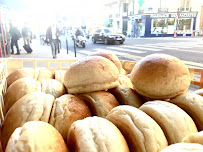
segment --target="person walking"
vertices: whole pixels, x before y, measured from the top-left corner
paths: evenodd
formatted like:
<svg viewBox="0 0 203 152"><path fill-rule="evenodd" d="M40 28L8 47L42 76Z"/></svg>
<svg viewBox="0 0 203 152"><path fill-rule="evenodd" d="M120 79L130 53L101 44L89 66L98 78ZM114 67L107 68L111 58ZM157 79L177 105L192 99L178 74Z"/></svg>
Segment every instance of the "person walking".
<svg viewBox="0 0 203 152"><path fill-rule="evenodd" d="M20 40L21 35L19 30L11 24L10 23L10 28L9 33L11 37L11 50L12 50L11 54L14 54L14 45L16 47L17 51L18 52L14 55L20 55L20 53L18 43L19 38Z"/></svg>
<svg viewBox="0 0 203 152"><path fill-rule="evenodd" d="M25 23L23 28L22 29L22 34L24 42L24 46L27 45L30 47L30 45L32 38L32 33L30 29L27 25L27 23Z"/></svg>
<svg viewBox="0 0 203 152"><path fill-rule="evenodd" d="M52 52L53 58L56 58L57 56L57 50L59 53L59 48L60 50L59 46L60 40L58 38L60 34L59 33L59 28L55 25L57 24L53 23L52 26L47 29L46 36L46 41L48 41L50 43Z"/></svg>

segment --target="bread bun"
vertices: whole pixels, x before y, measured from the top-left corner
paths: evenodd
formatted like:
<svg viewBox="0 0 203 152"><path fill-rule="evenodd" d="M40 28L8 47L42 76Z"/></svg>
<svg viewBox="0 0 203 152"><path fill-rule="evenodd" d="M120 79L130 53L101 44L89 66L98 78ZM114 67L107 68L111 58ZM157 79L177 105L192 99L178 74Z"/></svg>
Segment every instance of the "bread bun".
<svg viewBox="0 0 203 152"><path fill-rule="evenodd" d="M173 99L168 102L170 102L177 105L178 106L189 114L196 124L197 127L199 131L202 131L203 129L203 97L194 93L189 93L189 92L180 95Z"/></svg>
<svg viewBox="0 0 203 152"><path fill-rule="evenodd" d="M63 84L64 83L64 79L66 72L66 70L55 70L55 79Z"/></svg>
<svg viewBox="0 0 203 152"><path fill-rule="evenodd" d="M91 152L95 151L102 152L106 152L110 151L115 152L129 152L128 146L123 136L116 126L114 124L107 120L103 118L98 117L94 116L96 117L89 117L82 120L75 121L71 126L68 135L67 139L67 143L69 151L73 152L77 151L78 152Z"/></svg>
<svg viewBox="0 0 203 152"><path fill-rule="evenodd" d="M119 73L117 67L109 60L103 57L97 56L90 56L74 63L67 71L64 80L64 85L65 85L68 92L68 93L73 94L87 93L90 92L99 91L113 88L119 85L118 79L119 75Z"/></svg>
<svg viewBox="0 0 203 152"><path fill-rule="evenodd" d="M60 82L54 79L47 79L41 78L43 79L40 79L42 90L42 92L49 94L51 94L56 98L57 98L67 93L65 86Z"/></svg>
<svg viewBox="0 0 203 152"><path fill-rule="evenodd" d="M147 56L143 58L136 64L135 65L131 73L131 74L130 78L135 90L140 94L147 97L155 99L164 99L173 98L185 92L188 88L191 80L189 71L185 64L182 61L175 57L169 55L163 54L153 54Z"/></svg>
<svg viewBox="0 0 203 152"><path fill-rule="evenodd" d="M129 77L128 77L124 75L121 75L120 73L119 77L118 82L119 80L120 85L124 85L130 88L133 88L133 85Z"/></svg>
<svg viewBox="0 0 203 152"><path fill-rule="evenodd" d="M8 89L5 95L4 101L5 103L5 112L7 112L14 103L18 100L25 95L31 93L31 92L40 91L41 93L41 83L30 77L24 77L26 78L21 78L12 83Z"/></svg>
<svg viewBox="0 0 203 152"><path fill-rule="evenodd" d="M193 92L193 93L203 96L203 89L199 89Z"/></svg>
<svg viewBox="0 0 203 152"><path fill-rule="evenodd" d="M110 110L119 105L118 101L117 100L111 93L103 91L97 91L99 92L95 92L83 94L82 93L79 97L83 100L84 100L87 105L89 106L91 111L94 116L105 117L106 117Z"/></svg>
<svg viewBox="0 0 203 152"><path fill-rule="evenodd" d="M86 104L79 98L73 95L67 94L68 95L64 95L56 99L53 106L50 118L49 123L55 127L61 134L66 141L67 137L68 131L70 127L70 126L74 121L83 119L87 117L91 116L91 114L90 110Z"/></svg>
<svg viewBox="0 0 203 152"><path fill-rule="evenodd" d="M36 80L39 80L43 78L46 79L54 79L54 73L50 70L46 68L38 68L36 69L35 70L35 76Z"/></svg>
<svg viewBox="0 0 203 152"><path fill-rule="evenodd" d="M108 90L111 93L115 96L119 103L119 104L124 105L130 105L135 107L138 108L143 104L141 96L134 90L133 89L123 85L119 85L118 87Z"/></svg>
<svg viewBox="0 0 203 152"><path fill-rule="evenodd" d="M16 69L8 75L6 79L7 81L7 87L9 87L12 83L21 78L27 77L31 77L34 78L35 72L35 70L31 68L23 68L21 69Z"/></svg>
<svg viewBox="0 0 203 152"><path fill-rule="evenodd" d="M175 143L177 144L173 144L167 147L160 152L202 152L203 150L203 145L192 143Z"/></svg>
<svg viewBox="0 0 203 152"><path fill-rule="evenodd" d="M24 96L15 103L10 109L6 115L2 128L3 146L5 149L8 140L11 135L16 128L23 126L26 122L31 121L41 121L48 122L49 120L50 115L52 107L53 104L55 99L52 95L43 93L41 92L34 92Z"/></svg>
<svg viewBox="0 0 203 152"><path fill-rule="evenodd" d="M23 152L27 151L32 152L66 152L68 151L65 143L62 137L54 127L47 123L39 121L32 121L25 123L23 126L16 129L9 140L8 145L6 148L6 152L15 152L13 151Z"/></svg>
<svg viewBox="0 0 203 152"><path fill-rule="evenodd" d="M173 144L176 143L181 142L183 138L191 133L196 133L197 131L196 125L195 124L191 117L184 111L180 108L174 104L168 102L162 101L157 101L150 101L143 104L140 108L140 110L144 111L147 114L157 122L164 132L169 144Z"/></svg>
<svg viewBox="0 0 203 152"><path fill-rule="evenodd" d="M203 131L201 131L197 133L191 133L191 134L186 136L186 137L183 138L182 142L187 143L198 143L202 145L203 145Z"/></svg>
<svg viewBox="0 0 203 152"><path fill-rule="evenodd" d="M96 52L88 55L91 56L101 56L106 58L113 62L115 64L119 71L120 74L122 67L121 63L119 59L115 54L107 52L103 52L97 51L99 52Z"/></svg>
<svg viewBox="0 0 203 152"><path fill-rule="evenodd" d="M130 151L143 152L156 152L161 150L167 146L168 144L165 136L162 130L156 122L146 114L142 111L136 108L131 106L123 105L124 106L119 106L115 108L110 111L106 118L116 125L121 132L125 138L128 144Z"/></svg>

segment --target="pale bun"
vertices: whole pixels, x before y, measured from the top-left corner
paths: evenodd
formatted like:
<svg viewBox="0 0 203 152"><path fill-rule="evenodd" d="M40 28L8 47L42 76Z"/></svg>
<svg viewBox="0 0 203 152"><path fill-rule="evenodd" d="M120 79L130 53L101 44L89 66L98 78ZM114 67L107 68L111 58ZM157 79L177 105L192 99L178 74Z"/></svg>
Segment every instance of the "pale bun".
<svg viewBox="0 0 203 152"><path fill-rule="evenodd" d="M62 83L63 84L64 83L64 79L66 72L66 70L55 70L54 74L55 72L55 79Z"/></svg>
<svg viewBox="0 0 203 152"><path fill-rule="evenodd" d="M167 147L160 152L202 152L203 150L203 145L198 144L194 143L175 143L177 144L173 144Z"/></svg>
<svg viewBox="0 0 203 152"><path fill-rule="evenodd" d="M49 123L55 127L63 137L65 141L67 138L68 131L71 125L74 121L83 119L92 115L91 114L89 107L84 103L84 101L73 95L67 94L55 99L50 118Z"/></svg>
<svg viewBox="0 0 203 152"><path fill-rule="evenodd" d="M68 135L67 140L67 144L70 152L76 152L74 151L81 152L94 152L92 151L99 152L110 152L108 151L117 152L129 152L128 146L123 136L116 126L112 123L104 118L96 117L97 116L93 117L89 117L82 120L75 121L71 126Z"/></svg>
<svg viewBox="0 0 203 152"><path fill-rule="evenodd" d="M120 61L118 57L114 54L113 53L105 52L97 51L99 52L96 52L88 55L91 56L101 56L106 58L113 62L115 64L119 71L120 74L122 67L122 66ZM123 70L122 73L124 73Z"/></svg>
<svg viewBox="0 0 203 152"><path fill-rule="evenodd" d="M43 78L46 79L54 79L54 73L50 70L46 68L38 68L36 69L35 70L35 76L36 80L39 80Z"/></svg>
<svg viewBox="0 0 203 152"><path fill-rule="evenodd" d="M125 138L128 144L130 151L143 152L156 152L161 150L164 148L168 145L166 138L162 130L156 122L144 112L134 107L126 105L122 105L115 108L110 111L106 118L116 125L121 132Z"/></svg>
<svg viewBox="0 0 203 152"><path fill-rule="evenodd" d="M56 98L57 98L67 93L65 86L60 82L54 79L45 79L43 78L39 80L41 82L42 92L49 94L51 94Z"/></svg>
<svg viewBox="0 0 203 152"><path fill-rule="evenodd" d="M84 100L87 105L89 106L91 111L94 116L105 117L106 117L110 110L119 105L118 101L117 100L111 93L103 91L97 91L99 92L95 92L83 94L82 93L79 97L83 100Z"/></svg>
<svg viewBox="0 0 203 152"><path fill-rule="evenodd" d="M6 79L7 81L7 87L9 87L12 83L21 78L27 77L31 77L34 78L35 72L35 70L31 68L23 68L21 69L16 69L9 74Z"/></svg>
<svg viewBox="0 0 203 152"><path fill-rule="evenodd" d="M137 108L138 108L143 104L142 97L134 90L133 89L123 85L119 85L118 87L108 90L111 93L115 96L119 103L119 104L124 105L128 105L133 106Z"/></svg>
<svg viewBox="0 0 203 152"><path fill-rule="evenodd" d="M164 99L173 98L187 91L188 88L190 84L191 79L190 77L190 73L188 69L184 63L176 57L164 54L153 54L147 56L143 58L136 64L135 65L131 73L131 74L130 78L135 90L140 94L147 97L155 99Z"/></svg>
<svg viewBox="0 0 203 152"><path fill-rule="evenodd" d="M184 111L180 108L174 104L164 101L160 101L156 100L158 101L150 101L143 104L139 109L143 111L147 114L157 122L164 132L170 146L170 144L172 144L176 143L181 142L183 138L191 133L197 133L197 129L195 124L191 117Z"/></svg>
<svg viewBox="0 0 203 152"><path fill-rule="evenodd" d="M120 84L120 85L124 85L130 88L133 88L133 85L129 77L128 77L124 75L119 74L119 79L118 80Z"/></svg>
<svg viewBox="0 0 203 152"><path fill-rule="evenodd" d="M198 143L202 145L203 145L203 131L201 131L197 133L192 133L183 138L182 142L187 143Z"/></svg>
<svg viewBox="0 0 203 152"><path fill-rule="evenodd" d="M194 93L189 93L189 92L180 95L173 99L168 102L170 102L177 105L178 106L189 114L196 124L197 127L199 131L203 130L203 97Z"/></svg>
<svg viewBox="0 0 203 152"><path fill-rule="evenodd" d="M41 121L48 122L51 112L52 106L54 102L55 98L52 95L43 93L41 92L34 92L24 96L15 103L10 109L6 115L5 119L3 123L2 130L3 141L4 149L6 145L9 138L13 132L17 127L19 127L23 126L26 122L31 121Z"/></svg>
<svg viewBox="0 0 203 152"><path fill-rule="evenodd" d="M65 143L61 135L60 134L54 127L47 123L39 121L32 121L25 123L23 126L16 129L9 140L8 145L6 149L6 152L15 152L13 151L24 152L28 151L31 152L66 152L68 151Z"/></svg>
<svg viewBox="0 0 203 152"><path fill-rule="evenodd" d="M12 83L8 89L5 95L4 101L5 103L5 112L7 112L15 102L25 95L31 93L31 92L40 91L41 93L41 83L30 77L24 77L26 78L21 78Z"/></svg>
<svg viewBox="0 0 203 152"><path fill-rule="evenodd" d="M90 56L74 63L67 71L64 80L64 84L69 94L75 94L86 93L91 92L105 90L113 88L119 85L118 79L119 75L119 72L117 66L109 60L103 57L97 56Z"/></svg>

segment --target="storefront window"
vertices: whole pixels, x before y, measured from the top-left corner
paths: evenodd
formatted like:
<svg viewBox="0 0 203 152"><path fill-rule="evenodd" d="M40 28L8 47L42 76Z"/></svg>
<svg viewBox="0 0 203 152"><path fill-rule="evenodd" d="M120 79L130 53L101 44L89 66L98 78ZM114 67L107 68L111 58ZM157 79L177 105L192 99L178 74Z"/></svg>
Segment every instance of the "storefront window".
<svg viewBox="0 0 203 152"><path fill-rule="evenodd" d="M180 19L179 20L179 30L191 30L191 20L193 19L189 18L182 18Z"/></svg>
<svg viewBox="0 0 203 152"><path fill-rule="evenodd" d="M152 23L151 33L154 34L162 34L167 33L167 26L166 19L152 19L152 21L153 25Z"/></svg>

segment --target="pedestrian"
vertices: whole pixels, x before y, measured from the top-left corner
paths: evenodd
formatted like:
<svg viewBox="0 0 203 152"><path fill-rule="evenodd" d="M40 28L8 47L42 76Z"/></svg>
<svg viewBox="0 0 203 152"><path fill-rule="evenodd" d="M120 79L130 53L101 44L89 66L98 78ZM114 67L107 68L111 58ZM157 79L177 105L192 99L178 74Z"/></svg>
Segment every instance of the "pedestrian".
<svg viewBox="0 0 203 152"><path fill-rule="evenodd" d="M60 46L59 48L60 42L59 37L60 33L59 35L59 29L56 25L56 23L53 23L52 26L47 29L46 36L46 41L50 43L52 52L53 58L56 58L57 56L57 50L59 54L59 52Z"/></svg>
<svg viewBox="0 0 203 152"><path fill-rule="evenodd" d="M32 40L32 33L30 29L27 25L27 23L25 23L23 28L22 29L22 34L24 42L24 46L27 45L30 47L30 44Z"/></svg>
<svg viewBox="0 0 203 152"><path fill-rule="evenodd" d="M14 44L16 48L17 49L17 53L14 55L20 55L20 53L18 43L19 38L20 40L21 35L19 30L10 23L10 28L9 33L11 37L11 50L12 50L11 54L14 54Z"/></svg>

